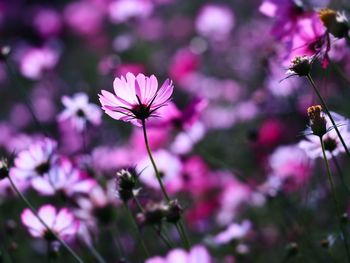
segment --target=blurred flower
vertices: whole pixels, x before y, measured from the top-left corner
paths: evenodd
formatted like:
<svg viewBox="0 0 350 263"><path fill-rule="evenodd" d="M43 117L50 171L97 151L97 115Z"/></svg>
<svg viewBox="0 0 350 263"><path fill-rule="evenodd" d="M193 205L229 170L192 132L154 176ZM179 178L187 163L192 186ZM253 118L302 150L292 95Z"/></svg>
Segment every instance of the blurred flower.
<svg viewBox="0 0 350 263"><path fill-rule="evenodd" d="M202 7L196 19L196 29L199 34L213 40L221 40L227 37L231 31L234 26L235 22L234 15L232 11L228 6L220 5L209 4Z"/></svg>
<svg viewBox="0 0 350 263"><path fill-rule="evenodd" d="M49 204L41 206L38 211L38 215L56 235L65 240L69 240L75 237L77 233L79 227L79 223L74 217L72 213L66 208L61 209L57 214L56 208ZM27 227L29 232L33 237L38 238L43 238L51 241L55 239L52 235L47 229L29 209L25 209L21 215L21 220L23 224Z"/></svg>
<svg viewBox="0 0 350 263"><path fill-rule="evenodd" d="M66 108L63 112L59 114L58 119L59 121L63 121L69 119L74 127L79 131L83 131L86 127L87 123L90 123L95 126L99 125L101 122L101 117L102 113L100 109L97 105L88 102L88 98L87 94L83 93L76 93L73 97L63 96L62 98L62 102Z"/></svg>
<svg viewBox="0 0 350 263"><path fill-rule="evenodd" d="M85 36L94 35L100 31L102 26L102 20L103 18L102 13L98 7L92 4L92 1L75 1L70 3L65 7L64 14L65 21L73 30L82 35L87 35Z"/></svg>
<svg viewBox="0 0 350 263"><path fill-rule="evenodd" d="M268 177L272 177L279 182L281 188L289 192L297 190L302 187L307 183L309 179L312 174L312 163L304 151L297 146L299 145L290 145L288 146L281 146L276 149L271 155L268 161L271 168L271 173ZM280 191L279 186L275 189L271 189L268 191ZM273 179L269 179L271 183Z"/></svg>
<svg viewBox="0 0 350 263"><path fill-rule="evenodd" d="M174 262L183 263L193 263L197 262L204 263L212 263L213 261L209 253L205 247L201 245L197 245L192 247L192 249L188 252L182 249L174 249L169 252L165 258L163 258L159 256L153 257L145 261L145 263L176 263Z"/></svg>
<svg viewBox="0 0 350 263"><path fill-rule="evenodd" d="M344 152L345 150L328 116L324 116L326 123L326 128L327 132L323 136L322 138L324 142L326 153L327 158L330 158ZM299 142L299 147L304 150L309 157L313 159L320 157L323 158L322 149L319 137L314 135L309 128L304 132L306 135L306 139ZM335 122L338 127L338 129L342 136L346 145L350 146L350 139L349 120L342 116L336 113L330 112Z"/></svg>
<svg viewBox="0 0 350 263"><path fill-rule="evenodd" d="M27 49L21 57L20 62L20 70L23 75L28 78L33 79L38 79L42 77L45 71L53 69L56 65L58 61L59 57L59 53L51 48L45 47L41 48L31 48Z"/></svg>
<svg viewBox="0 0 350 263"><path fill-rule="evenodd" d="M156 163L157 163L159 172L166 188L168 184L169 184L179 176L181 172L182 164L178 157L165 150L159 150L154 152L153 156ZM148 157L143 158L138 164L136 168L137 171L140 175L139 180L148 186L156 189L160 189L160 187L156 177L151 163Z"/></svg>
<svg viewBox="0 0 350 263"><path fill-rule="evenodd" d="M143 18L147 17L152 13L153 9L153 4L148 0L114 0L109 6L109 14L112 22L117 23L122 23L132 18Z"/></svg>
<svg viewBox="0 0 350 263"><path fill-rule="evenodd" d="M56 142L48 138L45 138L41 140L30 145L28 149L21 151L17 156L14 161L14 166L11 170L15 175L20 177L29 179L38 176L43 176L49 172L53 168L53 164L55 159L55 153L57 146Z"/></svg>
<svg viewBox="0 0 350 263"><path fill-rule="evenodd" d="M166 106L173 92L173 87L172 83L168 78L158 90L158 83L157 79L154 75L147 77L140 73L135 77L132 73L128 73L126 77L116 78L113 83L115 95L107 91L103 90L101 91L102 95L99 94L100 101L102 105L102 109L110 116L115 119L133 123L137 126L141 126L141 121L144 121L150 117L158 116L157 111L161 107Z"/></svg>
<svg viewBox="0 0 350 263"><path fill-rule="evenodd" d="M80 171L73 167L73 166L69 160L64 158L60 158L62 159L45 175L40 177L36 177L31 180L32 185L35 190L44 195L53 195L56 193L60 194L62 198L71 197L77 194L88 194L96 184L95 180L89 178Z"/></svg>
<svg viewBox="0 0 350 263"><path fill-rule="evenodd" d="M45 8L41 8L36 14L33 21L33 25L35 28L42 36L47 37L51 37L55 36L59 33L62 28L62 17L61 19L60 13L53 9Z"/></svg>
<svg viewBox="0 0 350 263"><path fill-rule="evenodd" d="M271 34L277 38L277 39L288 40L294 35L294 33L298 31L297 21L306 14L302 5L302 2L298 0L263 0L259 8L259 10L262 14L275 19Z"/></svg>
<svg viewBox="0 0 350 263"><path fill-rule="evenodd" d="M244 220L241 224L235 223L230 224L227 228L227 229L222 232L221 232L214 237L213 240L217 245L221 245L226 244L234 240L241 239L245 237L250 231L252 226L251 222L248 220Z"/></svg>

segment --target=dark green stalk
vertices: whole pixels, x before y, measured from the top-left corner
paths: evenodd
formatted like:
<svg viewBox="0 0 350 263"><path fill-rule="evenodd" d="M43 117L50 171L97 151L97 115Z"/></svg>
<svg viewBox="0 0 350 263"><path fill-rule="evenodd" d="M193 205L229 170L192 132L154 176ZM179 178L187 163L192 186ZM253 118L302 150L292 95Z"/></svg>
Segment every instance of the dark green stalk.
<svg viewBox="0 0 350 263"><path fill-rule="evenodd" d="M125 205L126 210L127 210L131 220L133 223L137 233L142 247L144 251L146 257L149 258L150 256L150 254L146 246L141 233L136 221L133 215L131 210L130 209L127 205L128 204L124 203Z"/></svg>
<svg viewBox="0 0 350 263"><path fill-rule="evenodd" d="M350 190L344 178L344 176L342 170L336 157L332 153L332 159L335 165L337 171L341 180L343 186L348 195L350 195Z"/></svg>
<svg viewBox="0 0 350 263"><path fill-rule="evenodd" d="M153 158L152 153L150 149L147 135L146 126L145 120L142 120L143 135L144 135L145 144L149 157L153 167L158 181L162 191L165 198L168 203L171 201L169 196L164 186L159 172L155 162ZM178 231L182 240L184 246L188 249L190 248L190 243L183 226L183 225L181 218L179 222L175 224Z"/></svg>
<svg viewBox="0 0 350 263"><path fill-rule="evenodd" d="M342 238L344 242L343 242L347 256L348 262L350 262L350 252L348 246L348 238L345 229L343 228L341 212L340 211L340 206L337 198L336 191L333 179L328 160L326 154L324 143L322 137L320 137L320 141L322 149L323 157L324 159L327 172L328 179L330 184L332 194L335 204L341 232Z"/></svg>

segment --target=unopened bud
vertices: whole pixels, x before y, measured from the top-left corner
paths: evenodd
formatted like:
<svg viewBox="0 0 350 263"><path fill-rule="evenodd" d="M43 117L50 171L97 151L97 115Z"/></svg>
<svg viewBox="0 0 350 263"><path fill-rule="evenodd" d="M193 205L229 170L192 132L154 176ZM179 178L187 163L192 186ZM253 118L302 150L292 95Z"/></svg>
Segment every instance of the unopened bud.
<svg viewBox="0 0 350 263"><path fill-rule="evenodd" d="M297 255L299 251L299 247L297 243L293 242L289 243L287 246L287 250L288 256L293 256Z"/></svg>
<svg viewBox="0 0 350 263"><path fill-rule="evenodd" d="M0 180L8 177L9 173L8 162L4 159L2 160L0 160Z"/></svg>
<svg viewBox="0 0 350 263"><path fill-rule="evenodd" d="M322 112L322 107L319 105L314 105L316 106L312 106L307 109L307 113L309 117L310 121L310 126L313 133L313 134L318 136L321 137L326 134L327 130L327 121L323 113Z"/></svg>
<svg viewBox="0 0 350 263"><path fill-rule="evenodd" d="M160 224L165 216L167 209L167 207L162 203L155 203L151 202L153 203L148 203L145 208L145 220L147 224Z"/></svg>
<svg viewBox="0 0 350 263"><path fill-rule="evenodd" d="M8 219L5 223L5 227L6 233L10 236L14 234L16 229L17 229L17 225L16 221L15 221L12 219Z"/></svg>
<svg viewBox="0 0 350 263"><path fill-rule="evenodd" d="M0 60L5 61L8 57L8 56L10 53L11 52L11 48L8 46L4 46L0 47Z"/></svg>
<svg viewBox="0 0 350 263"><path fill-rule="evenodd" d="M177 223L181 217L181 215L183 211L182 207L180 205L177 200L173 200L169 202L168 207L166 211L165 218L166 216L166 221L172 223Z"/></svg>
<svg viewBox="0 0 350 263"><path fill-rule="evenodd" d="M350 28L349 25L348 21L344 14L341 14L341 13L331 9L326 8L319 11L319 16L324 25L327 29L330 34L337 38L342 38L346 36Z"/></svg>

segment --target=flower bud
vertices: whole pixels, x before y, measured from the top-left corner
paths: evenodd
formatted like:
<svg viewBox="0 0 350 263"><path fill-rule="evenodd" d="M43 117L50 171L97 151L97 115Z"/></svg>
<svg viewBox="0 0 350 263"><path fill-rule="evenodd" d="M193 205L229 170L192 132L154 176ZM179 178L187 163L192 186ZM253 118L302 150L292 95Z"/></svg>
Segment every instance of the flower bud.
<svg viewBox="0 0 350 263"><path fill-rule="evenodd" d="M299 76L306 76L310 73L312 66L312 61L310 57L306 56L296 56L296 57L292 59L291 64L288 71L290 73L295 74Z"/></svg>
<svg viewBox="0 0 350 263"><path fill-rule="evenodd" d="M342 38L346 36L350 28L349 25L348 21L344 14L342 14L334 10L326 8L319 11L319 16L324 25L327 29L330 34L337 38Z"/></svg>
<svg viewBox="0 0 350 263"><path fill-rule="evenodd" d="M313 134L318 136L321 137L326 134L327 130L326 124L327 124L326 118L322 112L322 108L320 105L316 105L308 108L307 111L310 121L310 126L313 133Z"/></svg>
<svg viewBox="0 0 350 263"><path fill-rule="evenodd" d="M1 47L0 48L0 61L5 61L7 58L10 52L11 52L11 48L8 46L3 46Z"/></svg>
<svg viewBox="0 0 350 263"><path fill-rule="evenodd" d="M169 202L168 207L166 211L165 218L166 216L166 221L170 223L174 223L174 224L178 222L181 217L183 210L178 201L177 200L173 200Z"/></svg>
<svg viewBox="0 0 350 263"><path fill-rule="evenodd" d="M6 160L4 159L2 160L0 160L0 180L8 177L9 173L8 164Z"/></svg>
<svg viewBox="0 0 350 263"><path fill-rule="evenodd" d="M8 219L5 223L5 227L6 233L7 235L12 236L15 232L17 228L17 224L15 220L11 219Z"/></svg>
<svg viewBox="0 0 350 263"><path fill-rule="evenodd" d="M144 214L145 218L145 223L148 224L161 224L162 221L166 214L167 210L167 206L166 206L162 203L157 203L151 202L146 205Z"/></svg>
<svg viewBox="0 0 350 263"><path fill-rule="evenodd" d="M299 247L297 243L293 242L292 242L288 244L287 247L287 253L289 257L297 255L299 251Z"/></svg>

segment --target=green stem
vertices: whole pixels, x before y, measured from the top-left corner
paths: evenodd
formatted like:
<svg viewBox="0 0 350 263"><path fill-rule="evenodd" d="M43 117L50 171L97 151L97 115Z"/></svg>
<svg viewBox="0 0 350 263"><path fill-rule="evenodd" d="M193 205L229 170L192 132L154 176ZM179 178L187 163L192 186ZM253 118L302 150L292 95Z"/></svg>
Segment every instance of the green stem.
<svg viewBox="0 0 350 263"><path fill-rule="evenodd" d="M344 148L348 156L350 157L350 152L337 126L332 116L331 115L329 110L324 100L319 91L310 74L309 74L306 76L308 80L313 88L321 103L333 126Z"/></svg>
<svg viewBox="0 0 350 263"><path fill-rule="evenodd" d="M346 232L344 228L343 227L340 209L340 206L337 198L336 191L331 171L329 163L326 154L324 143L322 137L320 137L320 141L324 160L325 162L327 173L328 179L330 184L331 190L335 204L341 231L342 237L344 241L344 245L347 256L348 262L350 262L350 252L348 246L348 241Z"/></svg>
<svg viewBox="0 0 350 263"><path fill-rule="evenodd" d="M156 176L157 179L163 193L168 203L169 201L170 203L170 198L164 186L159 172L154 160L150 149L147 135L146 128L145 120L142 120L142 125L144 138L147 151L151 162L155 172Z"/></svg>
<svg viewBox="0 0 350 263"><path fill-rule="evenodd" d="M134 223L134 227L136 228L137 234L138 234L141 245L142 246L146 256L148 259L151 256L146 246L142 236L140 230L134 217L131 210L130 209L127 205L128 204L124 203L125 205L126 210L127 210L132 222Z"/></svg>
<svg viewBox="0 0 350 263"><path fill-rule="evenodd" d="M17 187L9 174L8 177L12 187L18 195L25 203L35 216L46 229L54 236L56 240L58 240L65 249L74 257L76 261L80 263L84 263L84 262L70 247L66 242L62 239L53 231L50 228L38 214L36 210L31 204L29 201L21 192Z"/></svg>
<svg viewBox="0 0 350 263"><path fill-rule="evenodd" d="M335 165L337 171L341 180L341 182L347 194L350 195L350 190L345 180L342 170L336 157L333 153L332 155L332 159Z"/></svg>
<svg viewBox="0 0 350 263"><path fill-rule="evenodd" d="M97 261L99 263L106 263L106 262L102 256L98 251L93 245L94 244L88 245L87 243L87 246L90 251Z"/></svg>
<svg viewBox="0 0 350 263"><path fill-rule="evenodd" d="M164 186L159 172L155 162L153 158L152 153L150 149L147 135L146 126L145 120L142 120L143 136L144 134L145 145L150 159L156 175L156 177L158 181L164 196L166 198L167 202L171 201L169 196ZM181 220L177 223L176 222L176 227L179 233L182 240L184 246L188 249L190 248L190 243L187 235L185 232L183 224Z"/></svg>

